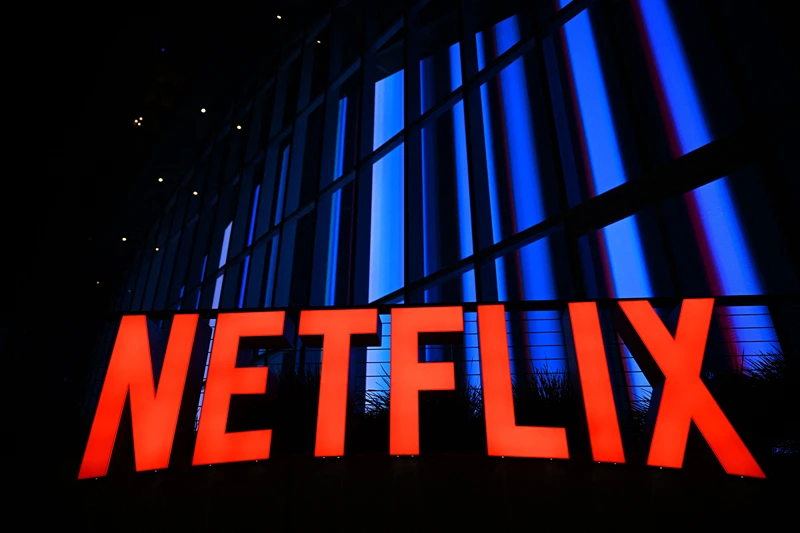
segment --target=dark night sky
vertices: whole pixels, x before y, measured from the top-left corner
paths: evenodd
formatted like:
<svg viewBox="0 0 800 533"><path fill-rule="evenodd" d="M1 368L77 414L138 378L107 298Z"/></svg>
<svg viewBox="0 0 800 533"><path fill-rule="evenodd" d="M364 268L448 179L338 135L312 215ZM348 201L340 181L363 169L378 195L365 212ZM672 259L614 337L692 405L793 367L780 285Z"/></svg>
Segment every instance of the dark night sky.
<svg viewBox="0 0 800 533"><path fill-rule="evenodd" d="M241 85L239 73L253 70L257 60L318 14L321 2L267 2L245 13L233 14L218 11L192 15L162 2L154 15L133 15L120 6L105 14L68 5L49 10L46 19L29 25L30 43L24 53L13 54L6 68L17 75L5 77L20 94L21 105L10 110L20 128L21 148L7 156L5 207L7 264L14 266L6 284L13 298L4 307L0 338L0 351L8 366L4 397L16 399L4 427L11 456L32 454L53 456L52 439L68 442L76 440L75 410L95 336L97 320L108 306L112 290L182 175L171 143L182 145L192 156L231 100L230 90ZM72 475L69 450L54 455L66 461L62 466ZM143 128L132 124L137 117L144 116ZM203 106L210 108L205 116L198 112ZM148 172L154 165L164 172ZM31 436L44 437L32 444ZM41 425L45 418L53 425Z"/></svg>

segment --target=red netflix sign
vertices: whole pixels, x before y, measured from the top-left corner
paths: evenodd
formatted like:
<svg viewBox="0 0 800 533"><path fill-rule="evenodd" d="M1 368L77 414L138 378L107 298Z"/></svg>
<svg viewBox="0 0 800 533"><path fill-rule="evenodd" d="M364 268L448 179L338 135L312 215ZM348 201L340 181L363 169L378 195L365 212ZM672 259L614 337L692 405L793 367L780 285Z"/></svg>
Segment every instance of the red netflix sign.
<svg viewBox="0 0 800 533"><path fill-rule="evenodd" d="M682 305L674 338L647 301L625 301L618 304L628 327L663 375L660 396L650 407L658 410L647 462L651 466L681 468L690 427L693 420L727 473L764 479L763 472L699 376L712 316L713 299L686 299ZM154 382L145 316L123 316L78 476L82 479L106 475L126 398L130 395L136 471L168 468L199 315L175 315L157 388ZM283 310L219 314L192 463L202 465L269 459L272 430L226 432L231 395L266 393L268 369L235 367L240 339L281 337L286 327ZM465 329L462 307L443 307L393 308L392 315L390 378L390 452L394 455L419 455L419 391L456 389L453 362L418 362L419 337L431 334L457 334ZM518 426L515 421L504 307L500 305L478 305L478 330L488 455L528 458L569 458L565 428ZM299 334L307 343L321 340L322 356L315 456L344 456L350 348L355 339L380 332L377 308L342 310L307 310L300 313ZM626 463L596 306L592 301L568 305L593 460L600 462Z"/></svg>

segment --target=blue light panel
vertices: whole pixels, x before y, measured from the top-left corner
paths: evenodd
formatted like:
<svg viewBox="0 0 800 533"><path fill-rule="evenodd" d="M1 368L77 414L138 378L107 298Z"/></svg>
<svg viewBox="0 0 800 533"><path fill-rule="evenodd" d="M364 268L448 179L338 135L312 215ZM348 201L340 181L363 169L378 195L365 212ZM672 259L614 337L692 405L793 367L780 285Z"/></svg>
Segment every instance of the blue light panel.
<svg viewBox="0 0 800 533"><path fill-rule="evenodd" d="M369 302L374 301L402 287L404 281L404 145L401 144L373 165L372 174L372 194L370 244L370 266L368 296ZM374 130L373 149L376 149L402 129L404 120L403 91L404 76L402 70L377 82L375 88Z"/></svg>
<svg viewBox="0 0 800 533"><path fill-rule="evenodd" d="M564 26L564 33L583 132L588 163L590 196L599 195L627 181L609 102L600 61L588 12L583 11ZM602 233L610 278L607 283L611 297L651 297L653 293L635 215L603 228ZM560 4L563 8L569 1L561 0Z"/></svg>
<svg viewBox="0 0 800 533"><path fill-rule="evenodd" d="M282 153L281 166L279 178L279 187L274 225L277 225L281 220L283 216L285 188L286 184L286 178L288 170L289 156L291 145L287 145Z"/></svg>

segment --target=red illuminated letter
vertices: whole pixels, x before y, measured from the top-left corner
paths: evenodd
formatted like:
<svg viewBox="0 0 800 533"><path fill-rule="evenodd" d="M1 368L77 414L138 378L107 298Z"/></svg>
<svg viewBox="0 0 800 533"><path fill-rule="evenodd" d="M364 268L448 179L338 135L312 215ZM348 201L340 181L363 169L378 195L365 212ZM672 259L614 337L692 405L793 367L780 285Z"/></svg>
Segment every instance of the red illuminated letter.
<svg viewBox="0 0 800 533"><path fill-rule="evenodd" d="M506 456L536 458L568 458L568 448L565 428L517 426L515 420L509 359L505 313L502 305L478 306L478 318L483 396L486 424L488 454L492 456Z"/></svg>
<svg viewBox="0 0 800 533"><path fill-rule="evenodd" d="M130 400L136 470L143 471L168 467L175 431L198 319L198 315L178 315L173 322L157 389L155 391L146 316L126 316L122 318L78 477L82 479L106 475L126 398L130 390Z"/></svg>
<svg viewBox="0 0 800 533"><path fill-rule="evenodd" d="M700 374L713 308L713 299L686 299L682 306L674 339L647 301L619 302L623 312L665 377L648 459L648 465L678 468L682 466L691 420L695 423L727 473L764 479L764 474L700 378Z"/></svg>
<svg viewBox="0 0 800 533"><path fill-rule="evenodd" d="M595 461L625 463L624 455L601 330L595 303L591 302L569 303L569 310L581 386L582 390L593 457Z"/></svg>
<svg viewBox="0 0 800 533"><path fill-rule="evenodd" d="M226 431L231 394L265 394L267 385L268 367L236 368L236 361L240 338L279 336L284 332L284 311L259 312L220 314L217 320L215 336L209 366L193 461L193 465L200 465L263 459L269 458L271 430L265 430L228 433Z"/></svg>
<svg viewBox="0 0 800 533"><path fill-rule="evenodd" d="M451 390L455 389L454 365L450 362L419 363L418 359L419 333L463 332L463 310L459 307L439 307L437 308L396 308L392 310L391 340L390 413L390 453L396 455L415 455L419 453L419 391L428 390Z"/></svg>
<svg viewBox="0 0 800 533"><path fill-rule="evenodd" d="M360 309L356 310L334 310L302 311L299 332L308 345L311 337L323 336L319 402L315 451L316 457L333 456L340 456L344 454L351 335L378 334L378 316L377 309Z"/></svg>

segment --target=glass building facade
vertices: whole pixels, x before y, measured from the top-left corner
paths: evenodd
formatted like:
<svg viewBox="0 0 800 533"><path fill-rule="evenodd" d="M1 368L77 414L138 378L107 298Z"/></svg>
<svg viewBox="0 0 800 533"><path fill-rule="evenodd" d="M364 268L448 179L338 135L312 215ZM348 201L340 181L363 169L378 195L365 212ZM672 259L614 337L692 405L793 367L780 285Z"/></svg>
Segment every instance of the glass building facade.
<svg viewBox="0 0 800 533"><path fill-rule="evenodd" d="M800 293L798 256L786 200L796 194L793 111L800 93L799 67L775 33L752 29L769 19L768 7L723 1L617 0L532 2L493 0L376 2L354 0L339 2L324 16L258 66L196 159L139 250L110 310L120 314L199 310L213 328L215 313L222 310L380 305L386 314L391 305L506 303L512 375L574 372L566 301L652 298L667 323L675 318L675 304L685 297L720 297L707 350L707 373L721 366L745 368L767 352L781 350L781 323L789 322L779 298ZM619 411L648 400L651 387L614 329L602 304L601 318ZM354 350L352 389L362 392L387 388L391 315L381 314L383 346ZM454 360L460 384L480 384L476 314L469 308L463 345L423 348L426 360ZM318 368L320 353L298 341L294 349L253 358L260 365ZM111 323L100 341L86 399L87 415L95 407L117 327ZM152 319L167 332L170 322Z"/></svg>

